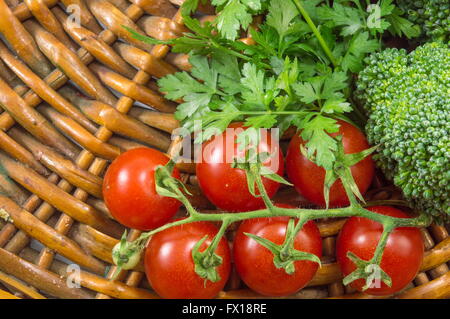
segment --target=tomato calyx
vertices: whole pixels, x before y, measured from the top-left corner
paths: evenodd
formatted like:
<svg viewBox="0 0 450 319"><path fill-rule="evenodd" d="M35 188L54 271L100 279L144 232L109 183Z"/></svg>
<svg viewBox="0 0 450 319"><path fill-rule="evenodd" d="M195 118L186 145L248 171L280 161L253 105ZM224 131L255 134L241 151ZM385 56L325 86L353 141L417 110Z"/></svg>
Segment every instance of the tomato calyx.
<svg viewBox="0 0 450 319"><path fill-rule="evenodd" d="M176 159L172 159L164 166L158 166L155 170L155 188L157 193L162 196L171 197L177 199L184 205L190 216L195 216L198 214L185 195L185 194L192 195L188 190L183 182L176 178L174 178L172 174L175 167L175 163Z"/></svg>
<svg viewBox="0 0 450 319"><path fill-rule="evenodd" d="M195 271L200 277L205 279L205 285L208 280L212 282L217 282L221 280L221 278L217 271L216 267L221 266L223 259L218 255L209 249L210 245L204 252L200 252L199 250L201 246L206 240L208 236L205 236L198 242L194 245L192 252L192 257L194 261L195 265Z"/></svg>
<svg viewBox="0 0 450 319"><path fill-rule="evenodd" d="M115 280L122 269L127 270L132 269L136 267L140 260L143 248L143 244L139 241L133 241L131 242L127 241L127 231L125 231L119 243L115 245L112 251L112 257L113 261L117 268L115 272L112 277L112 280Z"/></svg>
<svg viewBox="0 0 450 319"><path fill-rule="evenodd" d="M248 186L250 192L253 196L258 197L262 195L256 194L255 183L260 187L258 184L258 175L274 181L280 183L290 186L294 186L287 181L281 176L277 174L263 164L272 157L277 155L275 153L271 154L267 152L263 152L258 154L255 149L252 148L247 150L244 157L239 157L234 159L234 161L231 165L232 168L238 168L244 170L246 174ZM264 188L261 184L261 188L264 189Z"/></svg>
<svg viewBox="0 0 450 319"><path fill-rule="evenodd" d="M264 165L265 162L275 155L275 153L271 154L267 152L258 153L255 149L251 148L246 151L244 156L235 158L231 166L232 168L236 168L244 170L246 175L248 190L255 197L262 197L266 205L269 209L273 209L273 204L268 196L262 181L262 177L266 178L279 183L291 186L293 185L287 181L281 176L272 171L272 170ZM255 185L260 193L258 195L256 190Z"/></svg>
<svg viewBox="0 0 450 319"><path fill-rule="evenodd" d="M243 233L257 242L257 243L271 251L274 257L273 261L276 268L279 269L284 269L287 274L291 275L295 273L295 261L308 260L317 263L321 266L320 258L314 254L304 252L294 249L293 244L295 238L298 232L307 220L299 220L296 227L295 224L295 220L291 218L288 223L285 241L282 245L278 245L269 240L250 233Z"/></svg>
<svg viewBox="0 0 450 319"><path fill-rule="evenodd" d="M373 257L369 261L363 260L351 251L347 252L347 257L355 264L356 268L353 272L346 276L343 280L345 286L358 279L365 279L365 284L362 289L364 291L370 288L379 288L382 280L388 287L392 287L392 279L380 266L384 250L389 236L395 228L395 222L387 222L383 227L383 232L377 246Z"/></svg>
<svg viewBox="0 0 450 319"><path fill-rule="evenodd" d="M163 196L170 197L183 201L184 197L181 193L180 188L187 194L192 195L187 189L185 185L178 179L172 176L175 165L175 161L171 159L165 166L159 165L155 170L155 180L156 190L159 195Z"/></svg>
<svg viewBox="0 0 450 319"><path fill-rule="evenodd" d="M227 229L231 222L230 220L225 218L222 222L222 224L218 232L213 239L210 245L202 252L200 252L200 248L205 241L207 240L207 236L203 237L200 241L197 242L193 248L192 252L192 256L195 266L195 271L200 277L205 279L205 285L208 280L212 282L217 282L222 279L218 273L217 268L221 265L223 261L222 257L216 254L216 250L218 246L220 241L224 235Z"/></svg>
<svg viewBox="0 0 450 319"><path fill-rule="evenodd" d="M327 209L329 205L330 190L334 183L339 179L341 180L348 194L351 206L358 205L357 200L358 199L365 204L365 201L354 179L351 171L351 167L358 163L374 152L379 146L375 146L358 153L349 154L345 154L341 135L335 137L338 143L337 144L336 159L333 163L331 169L326 169L324 184L324 196ZM299 145L304 156L308 155L303 145Z"/></svg>
<svg viewBox="0 0 450 319"><path fill-rule="evenodd" d="M380 281L384 282L387 286L392 287L392 280L390 276L380 267L379 263L375 262L374 258L368 261L363 260L356 255L352 252L348 252L347 257L355 264L357 268L350 274L343 279L343 284L347 285L354 281L358 279L364 279L366 280L365 284L362 289L364 291L370 288L380 288Z"/></svg>

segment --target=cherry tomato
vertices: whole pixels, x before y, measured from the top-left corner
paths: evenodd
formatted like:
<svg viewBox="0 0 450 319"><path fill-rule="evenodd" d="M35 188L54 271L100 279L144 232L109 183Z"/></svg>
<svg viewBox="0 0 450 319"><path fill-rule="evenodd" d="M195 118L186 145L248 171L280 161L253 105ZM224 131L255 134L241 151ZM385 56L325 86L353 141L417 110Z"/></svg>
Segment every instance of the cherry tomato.
<svg viewBox="0 0 450 319"><path fill-rule="evenodd" d="M206 235L209 236L199 249L203 251L207 248L218 231L214 224L207 222L195 222L170 228L156 234L151 239L146 249L145 256L145 269L147 277L152 287L161 297L169 299L203 299L215 297L224 287L228 279L230 271L230 252L228 244L225 238L222 238L217 247L216 254L222 257L222 264L216 268L221 279L217 282L206 281L197 274L194 269L195 265L192 256L192 250L196 243Z"/></svg>
<svg viewBox="0 0 450 319"><path fill-rule="evenodd" d="M262 218L245 220L240 226L235 237L233 248L234 259L237 271L242 279L249 288L263 295L270 296L283 296L293 294L305 286L314 276L318 268L318 264L311 261L304 260L295 262L295 273L291 275L287 274L284 269L277 269L273 262L273 255L271 251L259 244L254 240L245 235L245 233L250 233L269 240L279 245L283 243L285 239L286 230L289 219L288 217L274 217L272 218ZM320 258L322 254L322 244L319 230L313 221L308 221L295 238L294 247L297 250L311 253L316 255ZM290 208L294 207L288 205L276 205L281 207Z"/></svg>
<svg viewBox="0 0 450 319"><path fill-rule="evenodd" d="M161 196L156 191L154 176L155 168L160 165L164 165L170 160L166 155L156 150L148 148L137 148L124 153L115 159L109 167L105 175L103 185L103 194L106 205L115 219L125 226L141 230L149 230L161 226L170 220L177 212L181 204L177 199ZM179 172L175 169L173 173L173 177L180 178Z"/></svg>
<svg viewBox="0 0 450 319"><path fill-rule="evenodd" d="M297 133L291 140L286 158L286 166L288 176L298 192L311 202L322 207L326 205L323 192L325 175L325 169L318 166L303 155L300 150L300 145L305 143ZM340 127L339 132L329 134L332 136L342 135L342 140L344 148L344 152L347 154L357 153L369 148L369 145L365 136L358 128L344 121L338 120ZM370 155L355 165L350 168L354 179L362 195L366 192L370 185L374 176L375 165ZM344 188L340 179L334 183L330 189L329 198L329 206L334 207L349 206L349 201Z"/></svg>
<svg viewBox="0 0 450 319"><path fill-rule="evenodd" d="M421 231L417 228L405 227L396 228L389 236L386 247L383 254L380 266L392 278L392 287L388 287L385 283L381 282L380 288L369 288L366 293L374 295L389 295L401 290L412 281L418 272L422 262L424 251L424 246ZM337 244L337 260L345 277L357 268L352 261L347 257L347 252L351 251L360 258L364 260L369 260L373 257L377 245L382 233L383 228L381 224L366 218L358 217L351 217L345 223L338 237ZM386 206L374 206L366 209L381 214L401 218L410 218L407 214L400 210ZM360 291L365 284L365 280L359 279L350 284L354 288Z"/></svg>
<svg viewBox="0 0 450 319"><path fill-rule="evenodd" d="M244 170L237 168L232 168L233 159L237 157L241 158L245 156L245 151L240 151L236 142L236 138L239 133L244 130L241 123L233 123L224 133L213 138L209 141L203 144L201 162L197 164L196 171L199 184L202 190L208 199L219 208L227 211L238 212L249 211L259 209L265 207L263 200L259 197L255 197L249 192L248 188L246 175ZM281 152L277 141L273 141L268 132L266 141L262 140L257 149L259 154L267 152L275 155L263 164L282 177L284 170L283 156ZM269 197L274 196L279 187L279 183L263 177L262 179L266 191Z"/></svg>

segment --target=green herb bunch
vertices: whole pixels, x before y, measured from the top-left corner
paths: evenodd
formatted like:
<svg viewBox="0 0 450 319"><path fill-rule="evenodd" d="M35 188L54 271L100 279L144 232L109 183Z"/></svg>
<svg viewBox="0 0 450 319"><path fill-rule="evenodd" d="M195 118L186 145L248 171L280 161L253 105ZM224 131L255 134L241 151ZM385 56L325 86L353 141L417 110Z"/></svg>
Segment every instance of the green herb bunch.
<svg viewBox="0 0 450 319"><path fill-rule="evenodd" d="M201 121L203 132L195 142L203 142L215 134L220 133L233 121L244 121L249 128L238 138L245 148L246 141L256 141L258 129L278 127L282 133L292 125L300 130L310 157L320 166L330 170L336 157L337 141L326 133L338 132L337 118L347 121L360 118L351 113L356 112L349 98L354 74L363 68L363 60L366 55L381 48L381 37L385 32L412 37L419 34L418 28L401 16L391 0L383 0L374 5L357 1L337 1L331 6L328 1L288 1L280 0L262 1L224 0L211 2L217 6L218 16L214 21L202 24L191 16L199 4L199 0L186 0L182 8L185 24L192 32L167 42L143 36L131 30L136 38L151 44L167 43L171 45L173 52L187 53L192 67L191 72L179 72L159 80L160 89L170 99L184 101L178 106L176 117L189 132L194 132L196 121ZM267 12L265 21L256 28L250 25L252 15ZM249 45L237 40L238 34L248 34L256 44Z"/></svg>

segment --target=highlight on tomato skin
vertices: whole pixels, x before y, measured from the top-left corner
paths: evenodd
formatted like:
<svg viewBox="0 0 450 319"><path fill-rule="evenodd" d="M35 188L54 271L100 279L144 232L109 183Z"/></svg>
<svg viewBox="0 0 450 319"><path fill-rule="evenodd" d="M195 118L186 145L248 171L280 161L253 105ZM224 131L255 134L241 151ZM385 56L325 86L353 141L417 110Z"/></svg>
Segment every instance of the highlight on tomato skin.
<svg viewBox="0 0 450 319"><path fill-rule="evenodd" d="M260 197L254 197L248 189L247 180L244 170L237 168L232 168L234 155L241 156L245 156L245 151L239 151L236 141L236 137L244 128L242 123L237 122L230 125L228 129L236 129L236 131L227 130L222 134L204 143L202 149L201 160L196 166L196 171L197 177L200 187L205 195L214 205L223 210L234 212L242 212L265 208L264 200ZM272 158L267 160L264 165L282 177L284 173L284 159L277 141L273 141L271 135L267 133L267 139L261 141L257 148L258 153L266 153L275 154ZM278 190L280 185L278 182L262 177L263 184L269 197L273 197Z"/></svg>
<svg viewBox="0 0 450 319"><path fill-rule="evenodd" d="M379 287L370 288L363 292L372 295L390 295L400 291L404 288L414 279L418 272L422 263L424 252L424 245L422 235L419 228L412 227L398 227L389 236L382 258L380 266L392 279L392 287L387 286L384 282L379 281ZM356 266L346 255L350 251L363 260L369 260L373 257L377 245L382 233L383 229L382 225L367 218L361 217L350 217L344 225L337 238L336 253L338 263L344 276L346 276L355 270ZM399 218L411 218L406 213L398 209L387 206L375 206L366 208L367 210L381 214ZM361 292L366 281L362 279L359 279L349 284L354 288Z"/></svg>
<svg viewBox="0 0 450 319"><path fill-rule="evenodd" d="M233 255L237 271L240 277L249 288L263 295L268 296L277 297L290 295L295 293L307 285L312 279L316 273L319 266L317 263L307 260L295 261L295 273L291 275L287 274L284 269L277 269L274 264L272 252L265 248L249 237L244 233L250 233L269 240L280 246L284 243L289 217L273 217L271 218L261 218L245 220L240 226L236 235L233 246ZM314 254L320 258L322 255L322 242L319 230L314 221L308 221L295 238L294 249ZM286 208L294 208L293 206L281 204L275 206Z"/></svg>
<svg viewBox="0 0 450 319"><path fill-rule="evenodd" d="M156 191L155 180L155 170L157 166L166 165L169 159L164 153L150 148L137 148L128 151L122 154L113 161L106 172L103 184L103 194L106 206L116 220L120 223L130 228L141 230L150 230L161 226L168 222L176 213L182 204L176 199L159 195ZM180 179L180 174L175 167L173 173L173 177Z"/></svg>
<svg viewBox="0 0 450 319"><path fill-rule="evenodd" d="M297 133L291 140L286 157L286 166L287 174L290 180L294 185L297 191L309 201L321 207L325 207L324 189L325 169L318 166L303 155L300 149L300 145L304 145L304 141ZM342 120L337 121L340 127L338 132L328 135L335 137L342 134L342 141L345 154L357 153L370 148L367 140L364 134L356 127ZM368 190L372 182L375 172L375 165L370 155L357 164L351 167L351 171L356 184L362 195ZM331 186L329 196L329 207L344 207L349 205L349 201L344 188L340 179Z"/></svg>
<svg viewBox="0 0 450 319"><path fill-rule="evenodd" d="M217 227L213 224L209 222L194 222L187 224L181 225L170 228L155 234L148 243L145 253L145 270L147 278L150 284L159 296L168 299L208 299L216 297L220 291L224 288L230 274L231 266L231 255L228 242L223 236L220 241L215 251L222 259L222 264L216 268L221 279L216 282L206 281L195 272L195 266L192 256L192 249L205 235L209 235L207 239L200 247L201 252L207 248L218 231Z"/></svg>

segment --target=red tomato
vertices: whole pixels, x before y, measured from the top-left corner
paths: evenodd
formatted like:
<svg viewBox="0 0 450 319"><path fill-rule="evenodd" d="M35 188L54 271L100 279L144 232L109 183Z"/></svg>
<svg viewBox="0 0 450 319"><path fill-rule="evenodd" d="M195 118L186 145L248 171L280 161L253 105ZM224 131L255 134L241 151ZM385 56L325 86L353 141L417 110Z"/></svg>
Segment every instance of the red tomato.
<svg viewBox="0 0 450 319"><path fill-rule="evenodd" d="M161 297L171 299L203 299L215 297L224 287L228 279L230 271L230 252L228 242L223 237L217 246L216 253L223 258L222 264L216 268L221 279L217 282L206 281L195 273L195 266L192 256L192 250L196 243L208 234L208 239L200 246L200 251L204 251L211 242L218 230L212 223L206 222L195 222L170 228L156 234L151 239L146 249L145 256L145 269L147 277L152 287Z"/></svg>
<svg viewBox="0 0 450 319"><path fill-rule="evenodd" d="M141 230L148 230L156 228L166 223L176 214L181 204L177 199L161 196L156 191L154 176L155 168L160 165L164 165L170 160L166 155L156 150L148 148L137 148L124 153L115 159L109 167L105 175L103 185L103 194L106 205L115 219L125 226ZM180 179L179 172L175 168L173 176Z"/></svg>
<svg viewBox="0 0 450 319"><path fill-rule="evenodd" d="M325 174L325 170L306 158L300 151L300 145L305 143L297 133L292 139L289 147L286 159L286 165L288 176L298 192L311 202L320 206L325 206L325 201L323 193ZM369 148L369 145L365 136L358 128L344 121L338 120L340 127L339 132L330 134L332 136L342 135L342 140L344 148L344 152L347 154L357 153ZM370 155L355 165L350 168L354 179L361 193L364 194L369 187L373 179L375 166ZM334 183L330 189L329 202L330 207L334 207L349 206L349 201L344 188L340 179Z"/></svg>
<svg viewBox="0 0 450 319"><path fill-rule="evenodd" d="M389 295L399 291L411 282L418 272L422 262L424 251L424 246L421 231L417 228L405 227L401 227L394 230L389 236L386 247L383 254L380 266L392 278L392 288L382 282L379 288L369 288L366 293L374 295ZM347 257L347 252L351 251L363 260L369 260L373 257L377 245L382 233L383 228L381 224L366 218L356 217L351 217L345 223L338 237L337 244L337 260L345 277L357 268L352 261ZM383 206L374 206L366 209L381 214L401 218L409 218L409 216L402 211L391 207ZM365 284L365 280L359 279L349 285L360 291Z"/></svg>
<svg viewBox="0 0 450 319"><path fill-rule="evenodd" d="M273 253L243 233L250 233L269 240L279 245L283 243L285 239L286 230L289 219L288 217L274 217L272 218L266 218L250 219L243 222L238 229L234 242L233 251L236 268L242 280L253 290L263 295L270 296L283 296L293 294L305 286L314 276L318 268L318 264L310 261L299 261L295 262L295 273L291 275L287 274L284 269L277 269L273 262ZM304 225L302 229L297 235L295 239L294 246L296 250L308 252L316 255L320 258L322 254L322 245L320 233L316 225L313 221L309 221ZM288 205L276 205L281 207L290 208L294 208Z"/></svg>
<svg viewBox="0 0 450 319"><path fill-rule="evenodd" d="M209 141L203 144L201 162L197 164L196 171L199 184L202 190L208 199L219 208L228 211L239 212L255 210L265 207L264 202L261 198L254 197L248 190L246 174L244 170L230 167L235 157L244 157L245 151L239 151L236 141L236 136L243 130L242 123L233 123L228 129L239 129L237 130L227 130L222 134L213 138ZM258 153L263 153L265 152L278 154L263 164L282 177L284 170L284 166L283 157L277 141L272 141L270 134L267 134L267 139L258 145ZM276 193L279 187L279 183L263 177L262 180L267 193L271 197Z"/></svg>

